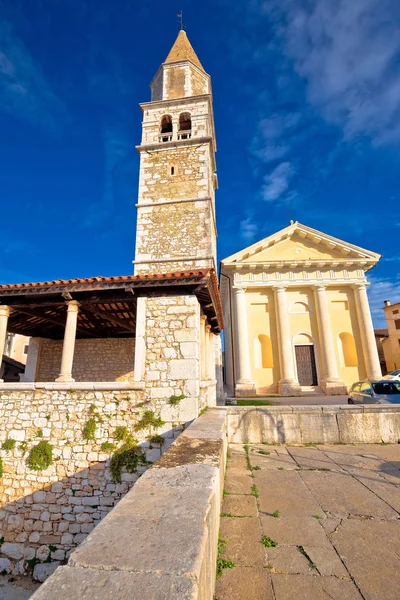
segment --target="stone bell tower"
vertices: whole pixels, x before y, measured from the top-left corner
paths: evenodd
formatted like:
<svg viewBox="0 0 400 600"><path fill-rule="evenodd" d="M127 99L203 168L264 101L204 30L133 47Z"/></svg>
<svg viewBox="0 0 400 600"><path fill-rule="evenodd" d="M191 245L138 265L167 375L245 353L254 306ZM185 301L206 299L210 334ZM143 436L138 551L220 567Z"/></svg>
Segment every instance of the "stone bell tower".
<svg viewBox="0 0 400 600"><path fill-rule="evenodd" d="M140 157L140 166L135 261L135 274L160 273L216 267L215 191L217 184L215 161L215 138L210 77L204 70L189 41L185 32L181 30L168 56L157 72L151 84L151 101L140 105L143 113L141 145L137 147Z"/></svg>

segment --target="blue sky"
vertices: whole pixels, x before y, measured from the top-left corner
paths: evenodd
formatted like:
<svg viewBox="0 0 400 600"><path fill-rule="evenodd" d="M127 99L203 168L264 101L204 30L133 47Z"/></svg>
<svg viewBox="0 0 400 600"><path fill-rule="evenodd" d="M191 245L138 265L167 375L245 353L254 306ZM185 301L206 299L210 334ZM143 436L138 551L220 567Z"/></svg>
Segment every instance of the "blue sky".
<svg viewBox="0 0 400 600"><path fill-rule="evenodd" d="M141 115L138 102L150 100L148 84L171 47L178 30L176 15L182 7L188 35L205 69L212 75L218 151L217 162L220 188L217 196L218 254L222 258L288 225L291 218L384 255L371 274L370 298L376 324L382 324L381 308L384 299L400 300L399 238L400 230L400 6L396 0L240 0L169 1L95 0L3 0L0 17L0 182L1 213L0 230L0 280L5 283L82 276L132 273L138 169L138 156L134 147L140 141Z"/></svg>

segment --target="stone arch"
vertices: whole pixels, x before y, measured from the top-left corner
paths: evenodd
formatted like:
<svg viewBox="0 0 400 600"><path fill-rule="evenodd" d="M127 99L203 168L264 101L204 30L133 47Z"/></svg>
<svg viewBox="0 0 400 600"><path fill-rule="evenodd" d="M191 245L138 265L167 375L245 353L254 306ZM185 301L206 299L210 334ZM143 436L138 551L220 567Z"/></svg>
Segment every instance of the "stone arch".
<svg viewBox="0 0 400 600"><path fill-rule="evenodd" d="M310 333L304 332L299 332L294 336L293 340L293 344L296 345L312 345L314 342L312 337Z"/></svg>
<svg viewBox="0 0 400 600"><path fill-rule="evenodd" d="M260 334L254 338L254 362L255 368L273 368L274 364L273 359L272 347L272 343L270 337L264 334Z"/></svg>
<svg viewBox="0 0 400 600"><path fill-rule="evenodd" d="M191 130L191 114L188 112L184 112L180 114L179 119L179 131L187 131Z"/></svg>
<svg viewBox="0 0 400 600"><path fill-rule="evenodd" d="M307 303L302 301L295 301L290 305L289 312L289 313L294 314L299 314L310 313L310 309Z"/></svg>
<svg viewBox="0 0 400 600"><path fill-rule="evenodd" d="M351 333L343 332L339 334L344 365L344 366L349 367L358 367L358 360L356 346L355 342L354 337Z"/></svg>
<svg viewBox="0 0 400 600"><path fill-rule="evenodd" d="M169 141L172 139L173 125L172 120L172 116L168 114L162 116L160 124L160 130L162 141Z"/></svg>

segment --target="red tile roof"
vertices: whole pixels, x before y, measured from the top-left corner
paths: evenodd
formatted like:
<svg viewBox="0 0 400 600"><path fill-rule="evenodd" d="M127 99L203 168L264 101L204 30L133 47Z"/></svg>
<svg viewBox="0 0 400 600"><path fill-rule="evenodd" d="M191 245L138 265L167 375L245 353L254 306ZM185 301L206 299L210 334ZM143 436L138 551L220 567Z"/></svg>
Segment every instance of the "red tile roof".
<svg viewBox="0 0 400 600"><path fill-rule="evenodd" d="M0 290L33 288L40 287L46 287L64 285L70 285L92 283L121 283L141 281L152 280L165 280L197 278L204 277L208 275L216 277L214 269L205 269L201 270L192 270L158 274L129 275L121 276L110 276L108 277L100 276L85 278L77 278L65 280L56 280L44 282L36 282L13 284L0 284Z"/></svg>

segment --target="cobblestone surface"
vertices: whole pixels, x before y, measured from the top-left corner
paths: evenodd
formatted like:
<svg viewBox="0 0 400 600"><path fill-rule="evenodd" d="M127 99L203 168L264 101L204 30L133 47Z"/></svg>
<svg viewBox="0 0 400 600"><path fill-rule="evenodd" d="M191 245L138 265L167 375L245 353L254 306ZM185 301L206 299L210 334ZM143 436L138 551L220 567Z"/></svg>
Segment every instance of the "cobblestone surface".
<svg viewBox="0 0 400 600"><path fill-rule="evenodd" d="M235 563L234 567L224 569L216 585L215 600L245 598L249 600L310 600L398 600L400 579L400 445L352 445L278 446L234 444L230 446L221 521L221 538L225 543L222 558Z"/></svg>

